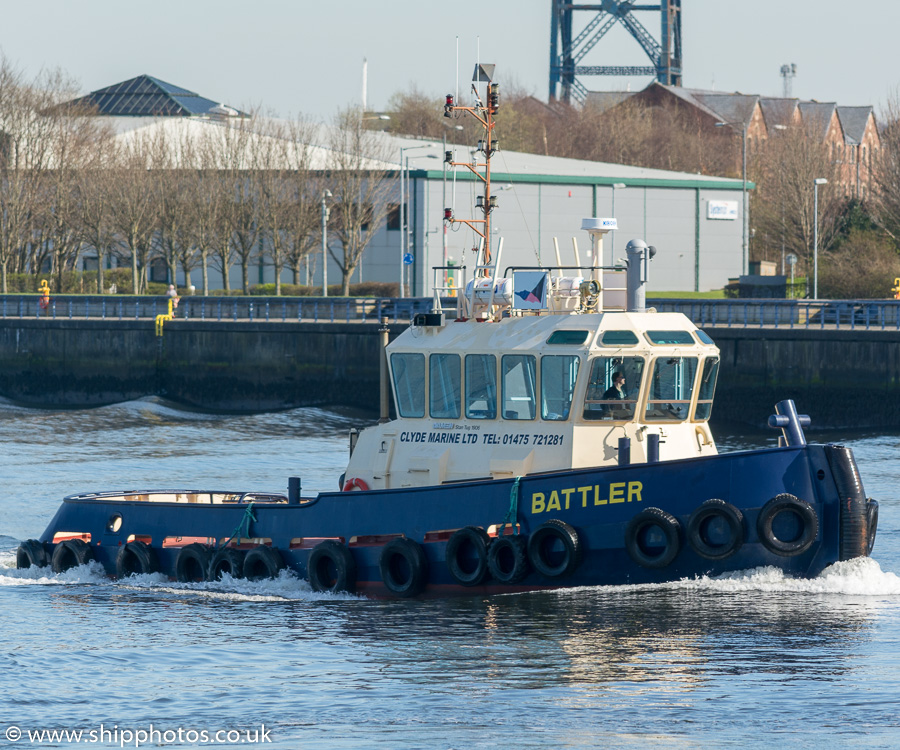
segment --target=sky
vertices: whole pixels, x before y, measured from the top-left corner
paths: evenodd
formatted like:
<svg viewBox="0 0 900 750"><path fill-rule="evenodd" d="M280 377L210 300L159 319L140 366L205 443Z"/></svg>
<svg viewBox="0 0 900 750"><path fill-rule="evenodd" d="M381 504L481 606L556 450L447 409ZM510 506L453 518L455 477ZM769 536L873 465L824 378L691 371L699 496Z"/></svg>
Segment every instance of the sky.
<svg viewBox="0 0 900 750"><path fill-rule="evenodd" d="M497 79L547 100L551 0L318 0L26 0L3 0L0 50L14 64L33 76L43 68L61 68L77 80L83 94L145 73L238 108L255 107L281 117L303 114L325 121L343 107L362 104L363 58L367 59L367 102L369 110L386 110L391 94L414 87L436 97L456 90L458 45L461 88L467 89L475 60L497 64ZM895 0L705 0L682 0L683 84L689 87L775 96L782 94L781 65L796 63L793 96L848 105L883 105L900 84L900 67L896 63L896 33L900 11ZM591 65L647 65L648 60L635 40L618 24L580 63ZM581 79L590 90L639 90L650 78L614 79L597 77ZM659 13L635 14L658 37ZM575 16L575 32L594 15L582 11Z"/></svg>

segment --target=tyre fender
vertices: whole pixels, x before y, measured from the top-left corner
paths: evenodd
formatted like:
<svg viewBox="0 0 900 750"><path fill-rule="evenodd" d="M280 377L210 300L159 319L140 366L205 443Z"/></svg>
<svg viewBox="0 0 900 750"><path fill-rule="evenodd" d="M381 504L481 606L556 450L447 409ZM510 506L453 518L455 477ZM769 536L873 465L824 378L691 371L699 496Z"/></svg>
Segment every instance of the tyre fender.
<svg viewBox="0 0 900 750"><path fill-rule="evenodd" d="M445 551L445 561L450 575L459 583L464 586L474 586L482 584L489 573L488 562L488 551L491 540L483 528L469 526L457 530L451 536L447 543Z"/></svg>
<svg viewBox="0 0 900 750"><path fill-rule="evenodd" d="M116 558L116 574L119 579L134 575L155 573L159 571L158 561L154 551L147 543L140 541L131 541L120 548Z"/></svg>
<svg viewBox="0 0 900 750"><path fill-rule="evenodd" d="M789 493L781 493L770 500L764 505L757 519L757 532L761 543L770 551L776 554L789 557L799 555L805 552L813 545L818 533L818 518L814 509L809 503ZM775 520L783 513L793 513L798 517L801 525L800 533L795 539L789 540L779 539L774 529Z"/></svg>
<svg viewBox="0 0 900 750"><path fill-rule="evenodd" d="M182 583L199 582L208 580L210 565L213 555L213 551L209 546L198 543L192 543L182 548L178 553L175 563L175 577L177 581Z"/></svg>
<svg viewBox="0 0 900 750"><path fill-rule="evenodd" d="M874 547L877 531L879 512L879 504L877 500L868 498L866 508L866 554L870 556Z"/></svg>
<svg viewBox="0 0 900 750"><path fill-rule="evenodd" d="M428 576L428 563L422 546L413 540L406 538L396 538L387 543L382 550L379 561L379 568L383 583L391 593L401 597L414 597L421 593L427 584Z"/></svg>
<svg viewBox="0 0 900 750"><path fill-rule="evenodd" d="M518 583L526 577L529 571L529 565L527 553L527 538L523 535L511 535L496 538L491 543L488 549L488 566L492 577L498 582L505 585L510 585Z"/></svg>
<svg viewBox="0 0 900 750"><path fill-rule="evenodd" d="M223 547L214 552L211 559L207 576L207 580L212 581L216 581L221 579L222 575L227 574L234 578L243 578L243 564L244 552L233 547Z"/></svg>
<svg viewBox="0 0 900 750"><path fill-rule="evenodd" d="M667 567L675 558L681 549L681 525L675 517L659 508L649 506L637 514L628 522L625 532L625 548L632 560L643 567L657 569ZM656 545L651 545L647 535L654 526L660 530L665 543L660 552L655 552Z"/></svg>
<svg viewBox="0 0 900 750"><path fill-rule="evenodd" d="M50 558L44 545L38 540L30 539L21 543L17 550L16 557L16 565L17 569L25 569L31 567L35 567L39 568L46 567L50 562Z"/></svg>
<svg viewBox="0 0 900 750"><path fill-rule="evenodd" d="M710 499L701 504L691 515L687 527L687 538L690 545L700 556L712 560L720 560L730 557L741 547L744 541L743 515L740 510L731 504L719 499ZM724 524L727 529L727 539L720 543L710 538L709 528L712 523Z"/></svg>
<svg viewBox="0 0 900 750"><path fill-rule="evenodd" d="M534 570L543 576L553 578L570 575L579 565L583 556L583 547L577 532L570 524L557 519L550 519L537 527L528 539L527 548L528 560Z"/></svg>
<svg viewBox="0 0 900 750"><path fill-rule="evenodd" d="M242 571L245 578L252 581L276 578L285 567L284 561L277 548L260 545L248 551L244 558Z"/></svg>
<svg viewBox="0 0 900 750"><path fill-rule="evenodd" d="M335 540L324 540L314 547L309 556L307 564L307 573L310 586L314 591L335 593L340 592L354 593L356 586L357 570L355 560L350 549L340 542Z"/></svg>
<svg viewBox="0 0 900 750"><path fill-rule="evenodd" d="M68 539L57 544L53 551L51 559L51 566L54 573L61 573L72 568L86 564L94 559L91 547L81 539Z"/></svg>

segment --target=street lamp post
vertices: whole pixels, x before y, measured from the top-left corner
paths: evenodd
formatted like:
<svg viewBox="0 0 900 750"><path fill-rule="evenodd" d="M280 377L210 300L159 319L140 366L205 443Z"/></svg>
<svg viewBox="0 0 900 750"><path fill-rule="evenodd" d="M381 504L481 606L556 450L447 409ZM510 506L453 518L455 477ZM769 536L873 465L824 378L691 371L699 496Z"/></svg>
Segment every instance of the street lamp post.
<svg viewBox="0 0 900 750"><path fill-rule="evenodd" d="M818 189L820 185L824 185L828 183L827 178L816 178L814 181L814 276L813 299L818 299Z"/></svg>
<svg viewBox="0 0 900 750"><path fill-rule="evenodd" d="M328 297L327 280L327 224L330 214L330 210L326 204L326 200L332 198L332 193L327 189L322 192L321 207L322 235L322 250L323 262L322 266L323 292L324 297Z"/></svg>
<svg viewBox="0 0 900 750"><path fill-rule="evenodd" d="M400 147L400 203L399 208L400 230L400 273L399 280L400 284L399 297L405 298L404 288L405 264L404 262L408 247L407 225L408 215L406 208L406 188L404 180L404 172L406 172L408 181L408 157L404 156L405 152L418 149L434 148L434 144L429 143L418 146Z"/></svg>
<svg viewBox="0 0 900 750"><path fill-rule="evenodd" d="M741 125L742 141L742 192L743 198L742 202L743 208L742 245L742 274L746 275L749 271L748 265L749 251L748 245L749 223L747 185L747 140L749 121L745 122L716 122L716 127Z"/></svg>

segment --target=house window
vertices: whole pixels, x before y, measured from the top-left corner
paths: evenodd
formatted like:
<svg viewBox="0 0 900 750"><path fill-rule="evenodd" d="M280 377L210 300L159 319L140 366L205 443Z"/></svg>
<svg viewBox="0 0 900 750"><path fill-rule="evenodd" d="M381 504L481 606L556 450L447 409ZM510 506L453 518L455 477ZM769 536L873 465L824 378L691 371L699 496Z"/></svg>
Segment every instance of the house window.
<svg viewBox="0 0 900 750"><path fill-rule="evenodd" d="M388 211L387 218L387 230L400 230L400 208L399 204L391 204Z"/></svg>

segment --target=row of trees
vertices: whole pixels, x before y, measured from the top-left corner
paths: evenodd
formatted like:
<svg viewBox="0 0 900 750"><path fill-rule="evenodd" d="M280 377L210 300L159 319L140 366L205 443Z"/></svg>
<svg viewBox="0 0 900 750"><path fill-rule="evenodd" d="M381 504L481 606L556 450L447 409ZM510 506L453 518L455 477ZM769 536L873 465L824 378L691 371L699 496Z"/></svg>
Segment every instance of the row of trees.
<svg viewBox="0 0 900 750"><path fill-rule="evenodd" d="M343 111L328 128L300 118L285 122L256 116L217 122L172 118L160 127L114 133L106 120L68 106L78 88L61 72L43 73L31 81L0 57L0 291L6 292L8 273L36 273L50 264L59 289L62 276L86 250L99 258L98 289L103 290L103 270L110 255L131 268L134 291L146 288L148 266L162 258L173 280L179 267L186 276L199 269L204 294L209 291L209 267L219 271L228 290L230 268L240 265L243 291L248 292L250 265L261 253L274 268L277 294L283 270L290 269L296 285L321 241L320 209L323 193L330 192L329 253L341 270L344 294L374 232L394 206L396 170L386 144L371 128L385 125L354 110ZM811 264L813 237L813 180L824 176L829 182L819 190L820 288L854 289L856 295L887 296L894 276L900 276L900 99L894 97L881 117L883 144L862 202L848 196L841 180L841 166L818 132L798 127L770 131L769 138L751 147L748 172L756 187L751 196L751 259L777 260L786 252L799 256L801 276ZM727 129L706 127L689 113L628 102L607 110L544 105L512 85L505 90L496 133L505 149L739 178L741 138ZM480 135L473 117L448 122L442 115L441 100L412 89L391 98L388 131L470 144ZM872 273L885 281L872 287Z"/></svg>
<svg viewBox="0 0 900 750"><path fill-rule="evenodd" d="M67 105L77 94L76 87L62 73L43 74L29 81L5 59L0 59L0 286L6 294L8 273L36 273L50 264L59 290L64 272L73 268L80 254L90 247L99 260L98 291L104 290L103 270L110 255L131 266L134 291L146 289L148 268L155 259L163 259L173 280L179 267L186 277L199 268L203 293L209 293L209 265L220 271L227 291L231 267L240 265L243 291L249 292L249 266L261 253L274 268L278 294L283 269L291 269L295 285L313 251L321 247L321 203L323 194L330 193L329 253L341 270L344 295L373 233L369 229L384 224L397 185L383 139L365 128L359 111L348 110L338 115L329 129L300 118L288 121L256 117L214 122L175 118L158 127L115 133L106 120Z"/></svg>
<svg viewBox="0 0 900 750"><path fill-rule="evenodd" d="M879 117L882 146L876 159L860 165L865 188L857 197L854 168L841 163L817 127L771 128L768 139L749 142L748 179L756 185L750 196L750 259L781 261L782 255L793 253L801 260L796 269L798 276L811 272L814 230L814 179L825 178L829 183L819 188L820 294L890 297L894 277L900 277L900 95L893 97ZM647 106L632 99L604 111L588 106L577 108L559 104L545 105L514 85L505 87L503 105L497 117L497 135L504 149L678 171L741 178L741 132L713 126L689 110ZM440 114L440 100L412 89L392 97L390 131L460 141L472 133L447 129ZM848 191L847 174L853 174Z"/></svg>

